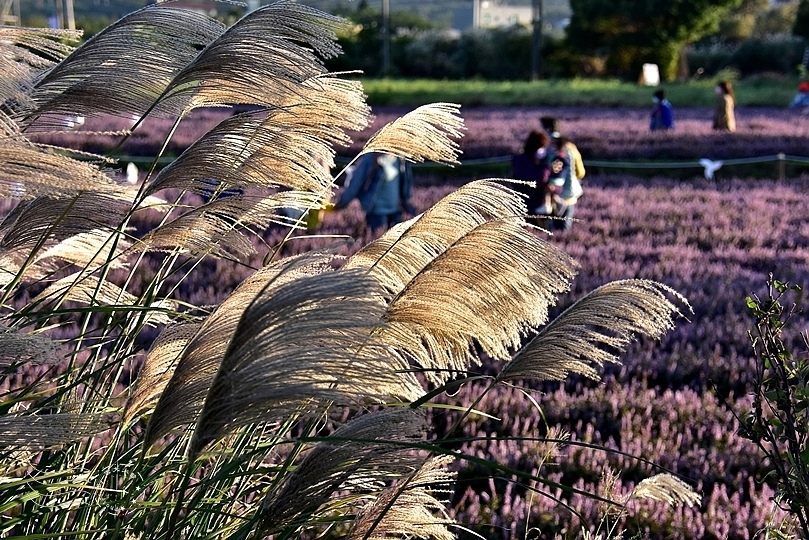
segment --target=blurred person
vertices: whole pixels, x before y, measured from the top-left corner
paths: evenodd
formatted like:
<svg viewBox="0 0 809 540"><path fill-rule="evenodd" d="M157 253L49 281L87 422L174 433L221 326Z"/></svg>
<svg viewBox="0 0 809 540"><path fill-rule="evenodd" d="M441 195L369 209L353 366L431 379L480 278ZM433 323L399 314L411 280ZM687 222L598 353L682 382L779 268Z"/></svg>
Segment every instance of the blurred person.
<svg viewBox="0 0 809 540"><path fill-rule="evenodd" d="M345 208L354 198L358 199L365 215L367 227L373 231L382 228L388 228L402 221L403 213L416 214L415 209L410 202L413 182L412 169L409 162L392 154L373 152L362 156L346 181L346 185L340 194L335 205L335 209Z"/></svg>
<svg viewBox="0 0 809 540"><path fill-rule="evenodd" d="M799 108L803 114L809 114L809 82L803 81L798 85L798 92L789 105L790 108Z"/></svg>
<svg viewBox="0 0 809 540"><path fill-rule="evenodd" d="M551 195L547 188L549 172L545 158L550 139L545 133L537 130L532 130L525 139L521 152L514 155L511 160L512 170L512 179L534 182L534 187L522 184L518 185L514 188L527 196L528 216L543 216L552 214L552 206ZM539 224L534 217L529 220Z"/></svg>
<svg viewBox="0 0 809 540"><path fill-rule="evenodd" d="M549 171L548 190L551 195L553 207L553 216L559 219L552 220L551 226L555 230L571 230L573 223L575 205L583 193L581 183L575 171L575 155L570 149L576 147L565 137L560 135L553 139L547 151L545 159Z"/></svg>
<svg viewBox="0 0 809 540"><path fill-rule="evenodd" d="M671 103L666 99L664 90L656 90L653 96L654 107L651 112L650 125L650 130L653 131L673 129L674 125L673 116L673 108Z"/></svg>
<svg viewBox="0 0 809 540"><path fill-rule="evenodd" d="M586 172L581 154L576 146L571 140L566 138L566 148L572 160L573 170L577 179L582 180L585 176ZM548 135L552 141L561 137L559 126L559 121L555 117L543 116L540 120L542 128Z"/></svg>
<svg viewBox="0 0 809 540"><path fill-rule="evenodd" d="M554 215L562 219L553 220L553 228L557 230L568 230L572 228L574 212L574 207L583 193L581 181L585 176L586 172L581 154L575 144L569 139L560 133L559 122L555 117L544 116L539 119L543 128L549 135L551 140L546 159L550 171L549 190L553 192Z"/></svg>
<svg viewBox="0 0 809 540"><path fill-rule="evenodd" d="M713 130L733 132L736 130L736 125L734 109L735 107L735 99L731 83L727 81L720 81L715 88L716 98L713 120Z"/></svg>

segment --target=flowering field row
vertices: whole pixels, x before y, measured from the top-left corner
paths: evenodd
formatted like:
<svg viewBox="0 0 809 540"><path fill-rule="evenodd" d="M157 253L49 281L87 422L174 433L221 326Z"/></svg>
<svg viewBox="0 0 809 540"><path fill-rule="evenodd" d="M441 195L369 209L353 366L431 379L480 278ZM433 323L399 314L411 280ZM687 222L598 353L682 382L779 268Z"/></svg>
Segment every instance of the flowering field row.
<svg viewBox="0 0 809 540"><path fill-rule="evenodd" d="M731 134L714 132L711 128L711 111L703 108L680 108L675 113L675 130L671 132L648 132L648 110L623 108L554 108L542 107L499 108L486 107L461 110L468 130L461 142L462 160L506 156L518 151L528 131L539 127L539 117L545 115L560 118L563 132L577 143L586 158L602 160L661 160L711 158L723 159L773 155L780 152L788 155L807 156L806 139L809 134L809 118L787 109L761 108L737 108L738 132ZM42 142L74 147L78 144L83 150L102 153L120 142L120 136L105 134L90 135L86 132L113 132L131 128L134 122L116 118L105 117L90 119L76 131L39 136ZM168 153L176 155L214 125L231 114L228 109L208 109L195 112L184 120L168 146ZM120 153L131 156L155 156L171 127L171 121L163 119L147 119L120 149ZM354 142L351 148L340 150L344 156L353 156L372 133L380 127L407 112L405 108L376 108L374 125L362 132L353 134Z"/></svg>

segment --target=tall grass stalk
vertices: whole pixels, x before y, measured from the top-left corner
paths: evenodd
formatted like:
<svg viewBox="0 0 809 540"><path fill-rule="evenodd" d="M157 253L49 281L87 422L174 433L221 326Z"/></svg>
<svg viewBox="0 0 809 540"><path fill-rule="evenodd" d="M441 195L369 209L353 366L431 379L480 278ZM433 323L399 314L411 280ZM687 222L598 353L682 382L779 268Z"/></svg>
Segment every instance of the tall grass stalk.
<svg viewBox="0 0 809 540"><path fill-rule="evenodd" d="M283 228L299 236L302 223L286 213L323 209L336 189L331 175L337 146L350 144L346 132L367 127L371 115L360 84L326 73L322 59L338 53L334 32L342 21L287 0L255 10L226 30L200 14L159 4L131 14L73 51L56 47L59 33L0 28L5 76L0 91L0 194L16 203L0 225L3 300L0 328L0 537L161 538L419 537L450 538L464 527L454 522L446 505L459 459L479 464L481 459L451 450L452 433L430 423L443 406L431 401L461 383L481 377L475 371L484 356L499 364L492 386L527 380L563 380L570 372L593 378L637 336L661 336L689 304L665 285L643 280L620 281L598 288L549 324L549 309L575 276L576 263L525 223L524 199L503 180L481 180L463 187L421 215L395 227L346 258L325 249L294 256L268 251L265 230ZM67 115L167 116L176 119L164 148L186 114L196 107L247 105L254 110L228 118L200 138L169 166L132 187L93 163L77 161L55 147L33 144L29 135L58 128ZM361 152L388 151L412 161L457 162L463 123L456 105L435 103L417 109L379 131ZM193 303L194 284L212 284L209 263L216 259L258 269L220 301ZM579 491L542 478L539 468L526 472L488 462L489 469L512 475L540 494L542 486ZM474 402L452 404L466 416L477 413Z"/></svg>

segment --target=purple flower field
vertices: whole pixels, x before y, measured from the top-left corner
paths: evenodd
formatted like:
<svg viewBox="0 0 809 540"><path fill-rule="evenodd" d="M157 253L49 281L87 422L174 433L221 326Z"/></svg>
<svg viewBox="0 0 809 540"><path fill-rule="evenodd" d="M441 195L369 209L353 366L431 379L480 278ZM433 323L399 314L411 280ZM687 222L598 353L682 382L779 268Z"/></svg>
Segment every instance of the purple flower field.
<svg viewBox="0 0 809 540"><path fill-rule="evenodd" d="M461 109L468 130L461 142L462 160L509 156L520 149L523 140L530 130L539 127L539 117L545 115L560 118L563 133L575 141L586 158L597 160L673 160L706 158L721 159L771 156L780 152L788 155L809 157L809 117L787 109L765 108L736 108L738 131L732 134L714 132L711 128L711 110L703 108L679 108L675 110L675 131L649 133L647 109L601 108L591 110L580 108L521 107L507 108L481 107ZM88 118L85 125L75 131L62 134L38 135L37 141L79 148L88 151L102 153L116 145L120 137L109 135L90 135L86 132L106 132L130 129L134 122L112 117ZM231 114L229 109L208 109L196 111L184 120L168 146L167 153L176 155L214 125ZM154 156L172 125L168 119L147 119L121 148L120 153L132 156ZM409 108L374 108L375 120L369 129L353 134L354 145L339 152L346 156L353 156L370 135L383 125L411 110Z"/></svg>
<svg viewBox="0 0 809 540"><path fill-rule="evenodd" d="M786 109L762 108L737 108L737 131L732 134L714 132L711 128L712 110L700 108L675 109L675 131L651 133L648 128L648 111L644 109L616 108L600 108L596 109L532 107L512 108L485 108L461 109L468 130L460 145L464 152L462 159L484 158L509 155L519 150L525 137L531 129L539 129L539 117L554 116L560 120L563 133L575 141L586 158L601 160L691 159L705 157L715 159L742 158L775 154L782 152L788 155L809 156L809 118ZM405 111L398 110L377 110L376 127L392 120Z"/></svg>
<svg viewBox="0 0 809 540"><path fill-rule="evenodd" d="M746 332L753 322L745 307L745 296L762 291L768 273L809 288L809 226L805 219L808 176L785 182L737 179L717 184L701 180L690 182L663 179L639 180L629 177L589 176L573 230L549 238L578 260L582 267L570 294L560 299L560 309L590 290L611 280L635 277L659 280L685 295L695 310L659 343L643 342L632 347L619 366L608 367L602 384L581 381L531 388L550 428L570 431L572 440L598 444L645 459L683 476L704 496L701 508L675 510L644 502L621 525L628 530L656 538L751 538L770 521L776 524L783 514L774 511L772 487L761 483L764 469L754 446L736 434L737 426L727 403L740 410L747 402L754 361ZM600 521L596 502L549 487L545 491L567 502L582 515L582 521L550 498L530 497L525 489L500 479L491 480L487 471L469 467L456 496L456 512L462 523L478 523L477 531L489 537L523 537L526 525L540 527L549 539L553 530L571 538L584 527L594 532ZM492 437L544 437L548 432L533 404L517 390L500 389L477 406L499 420L475 419L467 424L465 435L487 440L465 444L464 451L480 457L488 457L522 470L534 470L543 445L510 440L492 441ZM595 492L600 473L608 466L622 473L621 491L628 494L633 484L659 469L624 455L569 446L542 469L550 480ZM342 212L326 214L320 233L362 235L360 211L354 206ZM416 205L424 210L452 187L417 190ZM470 403L482 387L469 386L447 401ZM806 313L795 319L793 344L800 353L798 331L809 327ZM437 425L452 424L453 413L435 412Z"/></svg>
<svg viewBox="0 0 809 540"><path fill-rule="evenodd" d="M601 473L608 467L621 473L618 491L627 495L638 481L660 470L648 462L681 475L704 496L700 508L674 509L649 502L635 503L618 527L627 531L626 537L750 539L769 523L778 523L784 516L774 507L772 486L761 482L765 470L754 446L737 435L732 409L742 410L747 403L754 361L746 333L753 322L745 307L745 296L762 291L768 273L809 288L808 175L781 181L723 177L717 182L607 175L592 170L585 180L573 230L548 236L582 265L570 293L560 298L556 313L590 290L615 279L642 278L658 280L686 296L694 310L659 342L644 341L631 347L620 366L607 366L602 383L579 380L520 389L500 388L476 406L497 419L470 417L463 435L486 440L465 442L462 451L527 471L540 471L549 481L595 493ZM526 132L538 126L541 114L558 116L564 132L575 140L587 160L738 158L776 154L809 156L809 119L776 109L737 109L738 133L717 135L710 128L710 110L677 108L675 132L649 134L645 109L480 109L462 110L467 127L462 159L500 157L517 151ZM596 502L551 484L540 488L552 497L539 497L508 478L490 478L490 472L471 465L462 470L453 511L460 521L488 538L524 538L527 527L540 527L544 538L575 538L583 528L596 533L602 515ZM368 239L357 203L345 210L325 213L316 237L296 236L284 249L281 256L326 246L349 254ZM225 261L205 261L179 292L195 305L212 305L224 299L253 270ZM153 156L172 124L167 120L150 120L122 147L123 154ZM225 111L202 111L187 120L168 148L175 155L229 113ZM102 153L117 144L116 136L79 134L39 136L39 141L69 146ZM455 188L438 178L422 178L413 201L420 212ZM540 468L546 443L515 438L538 439L563 431L571 432L571 442ZM355 146L342 152L351 156L375 129L407 111L379 109L373 128L355 136ZM111 131L129 128L131 122L109 119L89 119L82 130ZM446 401L470 404L482 388L469 384ZM800 353L798 331L809 327L809 316L797 315L791 342ZM457 413L435 409L435 426L451 425ZM268 230L263 241L277 245L287 230ZM600 444L617 452L589 449L576 443ZM542 416L522 392L529 392L541 408ZM555 497L579 512L579 517L554 501ZM257 241L256 247L262 255L267 249Z"/></svg>

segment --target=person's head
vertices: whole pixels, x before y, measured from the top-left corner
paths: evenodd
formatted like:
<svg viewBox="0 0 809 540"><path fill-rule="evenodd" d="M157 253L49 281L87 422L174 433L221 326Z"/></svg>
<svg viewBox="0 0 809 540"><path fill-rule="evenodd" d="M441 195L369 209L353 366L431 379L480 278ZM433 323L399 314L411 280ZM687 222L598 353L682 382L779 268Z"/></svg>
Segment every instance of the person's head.
<svg viewBox="0 0 809 540"><path fill-rule="evenodd" d="M571 141L569 139L565 137L560 135L560 136L554 138L553 141L554 146L555 145L556 149L560 151L564 149L565 145Z"/></svg>
<svg viewBox="0 0 809 540"><path fill-rule="evenodd" d="M540 119L541 126L545 132L550 133L559 132L559 124L558 120L554 117L548 116L542 116Z"/></svg>
<svg viewBox="0 0 809 540"><path fill-rule="evenodd" d="M527 137L523 146L523 152L527 155L533 156L541 148L546 147L549 143L549 137L544 133L537 130L532 130Z"/></svg>
<svg viewBox="0 0 809 540"><path fill-rule="evenodd" d="M809 82L805 81L802 81L799 85L798 90L799 92L804 93L809 93Z"/></svg>
<svg viewBox="0 0 809 540"><path fill-rule="evenodd" d="M657 90L653 95L656 101L659 102L664 100L665 98L665 94L664 90L660 89L662 90Z"/></svg>
<svg viewBox="0 0 809 540"><path fill-rule="evenodd" d="M731 82L722 80L716 85L717 93L722 94L729 95L733 98L733 92Z"/></svg>

